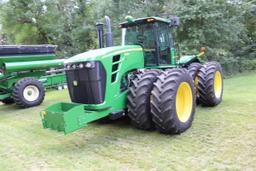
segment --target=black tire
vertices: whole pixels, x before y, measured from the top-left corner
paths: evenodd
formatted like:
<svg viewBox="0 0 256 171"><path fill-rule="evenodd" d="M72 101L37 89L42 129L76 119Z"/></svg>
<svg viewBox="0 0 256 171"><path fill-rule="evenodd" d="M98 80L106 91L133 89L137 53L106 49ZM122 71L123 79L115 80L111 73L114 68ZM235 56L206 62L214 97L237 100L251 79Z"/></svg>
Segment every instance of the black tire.
<svg viewBox="0 0 256 171"><path fill-rule="evenodd" d="M131 123L136 127L144 130L148 130L153 129L154 125L152 121L152 116L150 110L150 97L153 86L153 83L157 80L157 76L161 73L157 70L148 70L138 75L137 76L132 82L131 87L130 85L127 99L128 115L131 120Z"/></svg>
<svg viewBox="0 0 256 171"><path fill-rule="evenodd" d="M14 102L13 98L9 97L4 99L3 98L2 103L3 103L7 105L11 104L15 103Z"/></svg>
<svg viewBox="0 0 256 171"><path fill-rule="evenodd" d="M23 78L16 82L16 83L13 89L12 96L17 106L24 108L32 107L35 106L39 105L43 102L45 94L45 92L44 87L42 83L36 79L29 77L25 77L27 78ZM34 98L28 99L28 97L25 97L24 94L27 89L27 88L32 87L35 89L37 95Z"/></svg>
<svg viewBox="0 0 256 171"><path fill-rule="evenodd" d="M199 71L202 66L202 64L201 63L197 63L195 62L191 64L187 67L189 73L193 79L194 81Z"/></svg>
<svg viewBox="0 0 256 171"><path fill-rule="evenodd" d="M198 74L198 81L199 99L200 103L201 103L205 106L215 106L219 104L222 100L223 90L223 74L222 69L220 64L216 62L208 62L203 65ZM221 77L220 80L221 88L217 89L217 91L215 91L215 87L217 87L215 84L215 76L218 72L219 73Z"/></svg>
<svg viewBox="0 0 256 171"><path fill-rule="evenodd" d="M174 69L167 71L160 75L154 85L151 98L151 112L153 115L153 121L156 127L161 133L172 134L178 134L183 132L189 128L192 123L195 111L195 93L194 86L192 78L186 69ZM182 104L186 103L191 106L186 110L183 104L182 108L185 119L180 118L177 110L176 103ZM184 84L188 91L187 98L186 100L184 95L183 97L184 92L182 91L178 93L181 94L183 98L176 98L180 87L184 86ZM179 99L179 103L175 100ZM182 103L180 103L182 99Z"/></svg>
<svg viewBox="0 0 256 171"><path fill-rule="evenodd" d="M189 73L193 79L194 83L194 86L196 91L197 103L200 103L198 99L199 99L199 95L200 95L198 88L198 74L200 69L203 65L200 63L195 63L197 62L190 64L187 68Z"/></svg>

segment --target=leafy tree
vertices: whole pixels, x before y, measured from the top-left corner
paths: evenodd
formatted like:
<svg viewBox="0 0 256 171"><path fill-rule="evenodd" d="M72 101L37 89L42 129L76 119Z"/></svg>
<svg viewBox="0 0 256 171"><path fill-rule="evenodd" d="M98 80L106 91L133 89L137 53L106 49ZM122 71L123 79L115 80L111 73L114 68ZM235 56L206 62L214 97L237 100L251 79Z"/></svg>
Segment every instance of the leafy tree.
<svg viewBox="0 0 256 171"><path fill-rule="evenodd" d="M10 0L3 6L0 14L3 27L3 31L7 38L8 43L17 44L44 44L49 43L59 45L59 49L62 55L69 56L82 52L95 47L95 34L91 34L95 29L91 27L94 22L91 13L91 6L82 0L71 0L73 1L65 0Z"/></svg>
<svg viewBox="0 0 256 171"><path fill-rule="evenodd" d="M175 40L184 54L193 53L197 53L198 49L204 45L207 49L207 55L210 59L220 61L227 73L233 73L250 69L256 69L256 42L256 1L254 0L147 0L67 0L10 0L1 4L0 17L0 23L2 23L2 32L9 44L39 44L46 43L57 44L59 47L60 55L70 56L96 47L96 35L95 24L99 21L103 21L105 15L109 15L112 20L112 26L114 34L115 45L120 45L120 34L119 23L124 21L125 16L131 15L135 18L150 16L156 16L167 17L175 15L181 17L181 25L178 29L174 29Z"/></svg>

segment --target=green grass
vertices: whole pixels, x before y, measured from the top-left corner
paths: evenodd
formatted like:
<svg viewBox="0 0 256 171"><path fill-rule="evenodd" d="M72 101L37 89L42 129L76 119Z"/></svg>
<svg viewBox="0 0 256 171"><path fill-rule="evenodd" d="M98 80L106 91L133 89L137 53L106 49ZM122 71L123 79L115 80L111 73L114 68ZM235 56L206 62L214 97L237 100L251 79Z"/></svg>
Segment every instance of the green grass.
<svg viewBox="0 0 256 171"><path fill-rule="evenodd" d="M223 170L256 170L256 73L238 76L225 80L225 88L223 101L219 106L212 108L207 108L198 106L193 124L191 128L183 134L174 136L160 134L156 131L150 132L138 130L125 121L120 121L104 125L95 123L87 125L89 126L67 136L57 132L42 129L40 118L38 113L47 106L56 102L69 100L67 91L56 91L48 92L44 103L38 107L27 109L19 109L14 105L8 106L4 105L0 105L0 170L113 170Z"/></svg>

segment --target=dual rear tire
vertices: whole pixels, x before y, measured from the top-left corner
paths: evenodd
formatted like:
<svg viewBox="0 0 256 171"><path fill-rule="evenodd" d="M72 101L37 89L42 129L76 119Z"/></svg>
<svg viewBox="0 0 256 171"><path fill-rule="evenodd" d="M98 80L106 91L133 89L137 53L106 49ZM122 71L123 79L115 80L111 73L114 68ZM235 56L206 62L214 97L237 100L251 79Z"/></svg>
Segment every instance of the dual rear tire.
<svg viewBox="0 0 256 171"><path fill-rule="evenodd" d="M201 67L198 73L198 83L199 99L200 103L205 106L210 106L212 107L217 105L222 102L223 88L223 76L222 69L219 63L215 62L207 62Z"/></svg>
<svg viewBox="0 0 256 171"><path fill-rule="evenodd" d="M203 64L203 65L199 63L194 63L190 64L187 68L194 81L194 85L196 90L197 99L198 100L196 101L204 106L210 106L212 107L217 105L222 101L223 89L223 74L222 69L219 63L215 62L207 62Z"/></svg>

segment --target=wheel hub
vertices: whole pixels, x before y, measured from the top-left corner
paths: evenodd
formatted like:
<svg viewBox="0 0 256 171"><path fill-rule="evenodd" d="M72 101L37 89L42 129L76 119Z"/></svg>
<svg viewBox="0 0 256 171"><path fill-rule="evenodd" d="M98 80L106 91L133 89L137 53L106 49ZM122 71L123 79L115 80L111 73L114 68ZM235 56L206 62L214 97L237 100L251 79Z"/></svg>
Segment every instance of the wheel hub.
<svg viewBox="0 0 256 171"><path fill-rule="evenodd" d="M36 86L32 85L30 85L26 87L25 88L23 92L23 96L25 99L26 100L31 102L37 100L39 96L39 90Z"/></svg>

